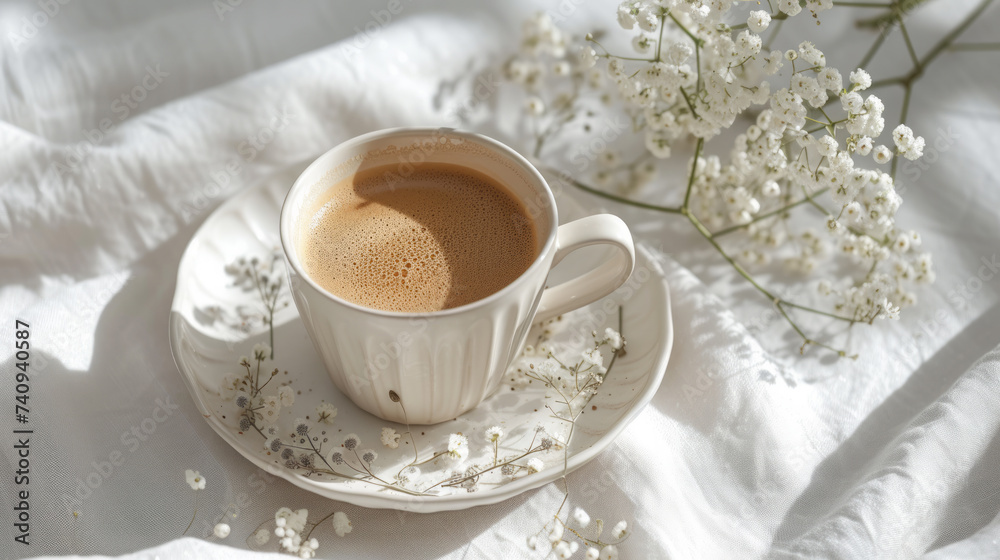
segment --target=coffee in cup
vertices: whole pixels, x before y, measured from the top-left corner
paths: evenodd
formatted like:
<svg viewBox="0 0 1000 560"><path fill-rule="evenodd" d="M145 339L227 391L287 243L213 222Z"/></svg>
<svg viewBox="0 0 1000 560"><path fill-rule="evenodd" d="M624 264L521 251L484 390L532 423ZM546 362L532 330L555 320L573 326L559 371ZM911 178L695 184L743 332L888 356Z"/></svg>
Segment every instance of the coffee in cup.
<svg viewBox="0 0 1000 560"><path fill-rule="evenodd" d="M311 206L297 233L303 264L308 275L331 294L364 307L386 311L410 313L433 312L465 305L489 296L514 281L533 263L541 249L536 228L522 203L502 184L477 170L449 163L418 164L402 177L397 166L391 165L365 169L338 182Z"/></svg>

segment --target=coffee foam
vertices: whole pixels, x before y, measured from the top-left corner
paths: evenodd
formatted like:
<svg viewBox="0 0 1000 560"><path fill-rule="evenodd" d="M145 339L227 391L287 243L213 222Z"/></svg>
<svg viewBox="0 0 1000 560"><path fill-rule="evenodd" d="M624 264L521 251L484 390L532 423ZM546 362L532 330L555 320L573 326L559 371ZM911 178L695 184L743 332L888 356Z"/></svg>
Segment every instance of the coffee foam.
<svg viewBox="0 0 1000 560"><path fill-rule="evenodd" d="M460 306L484 298L511 283L531 265L538 253L537 232L523 205L500 184L477 171L454 164L420 164L403 178L393 166L366 169L337 183L315 202L299 233L299 253L308 274L327 291L359 305L388 311L427 312Z"/></svg>

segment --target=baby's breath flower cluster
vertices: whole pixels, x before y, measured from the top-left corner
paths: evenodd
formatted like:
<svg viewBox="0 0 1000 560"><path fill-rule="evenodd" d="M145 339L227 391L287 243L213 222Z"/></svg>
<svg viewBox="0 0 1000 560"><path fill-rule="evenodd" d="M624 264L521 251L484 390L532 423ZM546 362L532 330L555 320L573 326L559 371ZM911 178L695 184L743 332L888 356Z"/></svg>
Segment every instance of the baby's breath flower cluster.
<svg viewBox="0 0 1000 560"><path fill-rule="evenodd" d="M265 394L264 390L279 374L277 367L269 371L262 369L262 365L272 354L272 349L266 342L253 345L252 358L244 356L239 359L238 365L244 369L243 375L229 374L224 376L220 386L220 395L226 400L231 400L235 405L240 415L239 428L241 432L256 431L269 440L264 447L273 447L277 438L268 438L264 430L273 426L278 420L282 407L289 407L294 404L295 394L291 387L286 385L277 388L274 394ZM333 409L334 416L337 410Z"/></svg>
<svg viewBox="0 0 1000 560"><path fill-rule="evenodd" d="M378 457L377 452L371 449L362 449L360 436L349 433L338 447L333 444L325 427L333 424L338 412L334 405L324 402L315 407L315 421L296 417L289 432L284 432L277 426L281 411L294 405L295 393L290 385L283 385L273 394L265 394L264 389L280 373L276 367L268 373L261 366L272 353L268 344L260 343L253 347L252 358L242 357L239 362L246 372L241 376L231 374L224 377L219 391L224 400L231 401L239 413L239 428L241 433L256 432L263 438L263 451L269 455L276 455L285 468L303 470L308 474L326 474L342 478L354 478L389 488L393 485L373 473L372 468ZM399 434L383 431L382 440L387 447L398 446ZM342 467L353 472L341 472Z"/></svg>
<svg viewBox="0 0 1000 560"><path fill-rule="evenodd" d="M562 450L565 460L573 425L606 377L614 362L614 357L623 351L625 342L619 332L609 328L601 335L593 332L593 345L577 356L577 361L567 366L554 355L549 347L549 340L565 323L560 317L544 324L536 344L527 346L511 370L513 384L522 386L529 381L537 381L554 392L546 406L571 429L562 437L556 437L541 427L537 428L526 448L512 452L501 447L506 433L501 425L490 426L481 433L492 459L471 464L466 463L472 453L470 436L462 433L451 433L446 449L423 461L414 460L397 474L395 483L410 488L413 480L420 475L420 466L442 457L450 461L455 470L443 480L419 489L423 494L438 488L462 488L469 492L477 491L484 477L499 474L502 483L541 472L547 467L542 457L549 452ZM602 349L611 353L612 358L606 366ZM383 428L383 444L387 434L395 435L391 428ZM556 411L557 406L562 405L562 410Z"/></svg>
<svg viewBox="0 0 1000 560"><path fill-rule="evenodd" d="M617 355L623 351L626 342L619 332L609 327L603 333L592 332L593 344L574 357L576 361L566 360L556 356L544 341L537 345L526 348L522 363L516 365L514 372L514 382L522 384L529 380L538 381L555 392L555 404L562 405L560 410L554 410L550 403L546 405L556 417L574 422L584 408L597 393ZM605 367L605 357L603 351L610 351L613 357L609 365Z"/></svg>
<svg viewBox="0 0 1000 560"><path fill-rule="evenodd" d="M891 139L880 140L886 127L883 100L868 91L875 86L869 72L859 67L844 73L828 65L824 51L808 40L784 51L770 48L762 36L774 22L807 12L815 17L834 6L830 0L781 0L767 4L775 11L756 9L746 12L734 0L625 0L616 11L617 25L632 33L632 53L616 54L601 45L599 33L575 38L556 27L549 15L541 14L526 22L520 52L504 65L509 79L525 87L528 120L535 137L535 157L540 157L545 143L573 123L583 122L583 134L591 133L598 99L607 114L623 113L646 146L637 157L625 158L612 147L584 155L573 151L591 149L595 145L577 141L568 157L601 188L588 187L583 177L568 179L571 184L598 195L628 203L632 201L608 192L631 193L657 176L657 161L671 157L675 148L695 146L681 205L673 207L635 203L645 208L685 217L736 269L770 300L807 344L827 346L807 337L787 312L790 307L854 323L897 318L900 309L916 303L915 286L935 280L931 257L920 249L920 234L895 224L902 200L895 186L895 158L919 159L927 142L904 123L892 129ZM820 293L831 298L829 313L779 298L752 279L747 269L778 259L796 273L814 272L823 259L838 254L852 265L850 275L818 285ZM741 130L725 157L707 154L706 143L735 125ZM800 204L814 207L817 226L809 227L789 218L789 211ZM717 239L732 233L741 233L733 248L724 248Z"/></svg>
<svg viewBox="0 0 1000 560"><path fill-rule="evenodd" d="M206 481L199 471L188 469L185 472L185 481L195 492L193 511L192 518L182 534L183 536L190 529L197 515L198 507L198 497L201 493L200 490L204 490L206 486Z"/></svg>
<svg viewBox="0 0 1000 560"><path fill-rule="evenodd" d="M572 558L577 552L582 550L585 560L615 560L619 558L617 546L628 537L627 521L621 520L610 531L611 541L604 541L604 522L601 518L592 521L590 516L584 509L577 507L563 518L561 513L566 506L565 500L556 515L536 533L528 537L527 544L531 550L548 553L547 558L564 559Z"/></svg>
<svg viewBox="0 0 1000 560"><path fill-rule="evenodd" d="M283 551L301 558L310 558L314 557L319 544L316 538L310 538L305 531L308 519L308 510L300 509L296 511L284 507L275 512L275 525L274 534L279 540L279 547Z"/></svg>
<svg viewBox="0 0 1000 560"><path fill-rule="evenodd" d="M546 405L554 416L570 425L570 436L577 420L609 375L618 356L623 355L628 345L618 329L607 328L601 333L591 332L593 344L571 359L557 355L549 345L548 337L558 332L564 323L560 317L543 324L543 334L536 344L527 347L523 356L515 366L512 382L540 382L555 394ZM565 467L568 461L568 447L563 445L563 481L566 486L566 497L555 515L527 540L529 549L545 553L546 558L569 559L581 551L586 559L618 559L618 545L626 538L626 521L619 522L612 531L613 542L601 540L605 523L599 519L592 525L590 515L580 507L561 517L569 496ZM525 467L529 473L540 471L545 467L537 457L526 462ZM495 426L485 432L488 443L502 436L502 430ZM541 447L556 445L550 440L543 437ZM605 353L611 354L611 359L605 362ZM619 330L623 318L619 310Z"/></svg>
<svg viewBox="0 0 1000 560"><path fill-rule="evenodd" d="M315 523L308 521L309 513L307 509L293 510L283 506L275 512L273 520L273 530L268 530L269 521L260 524L247 540L247 544L259 549L269 542L272 534L277 538L278 551L301 558L314 558L319 545L318 539L312 536L313 532L331 518L333 530L339 537L343 537L353 529L352 523L344 512L332 512Z"/></svg>

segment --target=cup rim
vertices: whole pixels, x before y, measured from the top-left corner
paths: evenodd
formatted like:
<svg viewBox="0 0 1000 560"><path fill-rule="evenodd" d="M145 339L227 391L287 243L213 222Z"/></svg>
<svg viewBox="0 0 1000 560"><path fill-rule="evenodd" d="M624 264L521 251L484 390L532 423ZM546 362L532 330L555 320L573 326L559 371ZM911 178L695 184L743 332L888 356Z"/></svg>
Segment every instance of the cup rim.
<svg viewBox="0 0 1000 560"><path fill-rule="evenodd" d="M447 127L396 127L373 131L342 142L319 156L299 174L286 195L281 207L279 223L279 236L286 261L296 274L328 300L358 311L375 315L396 318L431 318L460 314L481 307L485 307L518 289L545 264L546 256L551 254L556 243L558 225L558 215L554 196L550 187L540 172L522 155L508 146L494 139L481 134ZM333 294L321 286L308 275L300 261L294 246L291 201L301 190L309 187L303 179L320 167L329 167L326 161L339 151L360 146L375 140L414 134L439 134L463 139L487 146L521 167L536 184L541 186L541 192L547 203L546 211L551 222L547 238L535 260L521 275L493 294L461 306L428 312L401 312L382 310L363 306L346 300Z"/></svg>

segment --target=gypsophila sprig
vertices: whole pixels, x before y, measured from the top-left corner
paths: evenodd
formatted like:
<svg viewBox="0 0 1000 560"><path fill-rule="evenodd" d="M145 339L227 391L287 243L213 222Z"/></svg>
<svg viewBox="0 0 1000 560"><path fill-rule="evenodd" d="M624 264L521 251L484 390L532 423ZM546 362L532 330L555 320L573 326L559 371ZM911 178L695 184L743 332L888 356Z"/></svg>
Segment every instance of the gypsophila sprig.
<svg viewBox="0 0 1000 560"><path fill-rule="evenodd" d="M275 524L274 535L278 538L279 548L284 552L303 558L311 558L315 556L315 552L319 545L317 539L310 537L311 529L307 534L306 529L308 525L308 510L300 509L296 511L283 507L276 512L274 519Z"/></svg>
<svg viewBox="0 0 1000 560"><path fill-rule="evenodd" d="M556 138L573 138L567 157L584 175L559 174L566 183L601 197L684 218L772 305L802 340L801 352L813 344L846 356L846 352L812 338L798 323L803 312L852 324L897 318L900 310L917 302L916 289L935 280L931 256L921 251L919 233L897 226L896 216L902 201L896 186L897 161L921 158L927 142L905 123L912 85L925 68L984 7L984 3L901 78L877 81L863 68L834 69L821 47L808 40L788 40L771 30L775 22L807 12L816 18L834 5L830 1L805 3L783 0L745 11L745 3L666 0L631 0L621 3L614 15L618 26L631 32L633 52L612 52L601 43L597 32L578 38L558 28L549 16L541 13L526 22L521 50L505 64L508 79L522 86L533 101L525 116L526 128L534 137L533 155L541 160ZM753 278L752 269L778 261L794 274L806 275L834 269L845 273L822 286L818 304L786 300ZM671 158L678 149L688 152L693 143L694 155L687 164L686 182L678 185L677 206L646 204L627 197L658 177L657 161ZM885 103L869 89L897 83L906 89L900 122L886 139ZM717 147L712 155L709 145L726 129L739 131L731 145ZM903 27L906 10L894 11L888 3L883 21ZM645 147L629 156L615 146L629 144L632 134L640 137ZM632 126L594 125L623 118ZM879 39L861 65L866 65L883 42ZM811 207L791 219L792 209ZM833 258L847 266L823 264Z"/></svg>
<svg viewBox="0 0 1000 560"><path fill-rule="evenodd" d="M553 354L543 336L530 347L535 355L534 360L518 369L527 379L541 382L556 395L546 405L555 417L565 421L569 427L566 442L572 437L577 420L612 371L617 357L624 355L627 342L621 333L623 321L622 311L619 307L618 330L608 327L600 334L595 331L591 333L592 345L571 360ZM568 471L568 448L545 434L538 434L538 449L562 449L562 459L564 498L555 515L527 540L529 549L558 558L571 558L579 551L583 551L586 558L617 558L617 545L624 540L625 534L602 541L603 521L599 519L593 524L589 514L579 506L570 513L566 505L570 495L566 475ZM547 465L538 457L531 457L521 467L529 474L543 471ZM506 468L506 474L513 477L518 471L511 466ZM605 365L605 354L612 356Z"/></svg>
<svg viewBox="0 0 1000 560"><path fill-rule="evenodd" d="M503 430L498 426L493 426L486 430L485 435L486 441L489 443L497 443L503 436Z"/></svg>
<svg viewBox="0 0 1000 560"><path fill-rule="evenodd" d="M627 534L624 529L627 525L625 521L621 521L612 529L610 537L605 535L603 520L599 519L592 523L590 515L582 508L576 507L571 514L567 514L565 520L562 516L562 511L567 508L568 492L555 516L537 532L528 537L527 542L529 549L543 553L547 552L557 558L571 558L579 551L583 552L583 557L588 560L611 558L618 558L617 546L626 540Z"/></svg>
<svg viewBox="0 0 1000 560"><path fill-rule="evenodd" d="M258 321L268 326L270 344L261 346L260 349L267 348L267 359L274 359L273 349L274 343L274 315L277 310L289 306L290 300L284 286L284 273L282 267L282 250L276 249L265 258L253 257L241 257L224 267L224 271L233 279L233 286L248 292L256 292L263 310L250 309L241 305L236 309L239 319L238 327L247 333ZM222 311L215 309L216 314Z"/></svg>
<svg viewBox="0 0 1000 560"><path fill-rule="evenodd" d="M182 534L182 536L185 535L192 525L197 515L198 507L198 498L201 493L200 490L204 489L206 485L205 479L198 471L187 469L185 472L185 481L195 492L192 518Z"/></svg>

